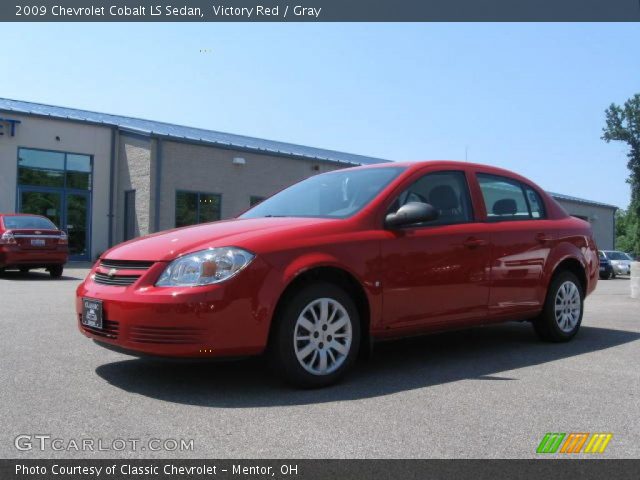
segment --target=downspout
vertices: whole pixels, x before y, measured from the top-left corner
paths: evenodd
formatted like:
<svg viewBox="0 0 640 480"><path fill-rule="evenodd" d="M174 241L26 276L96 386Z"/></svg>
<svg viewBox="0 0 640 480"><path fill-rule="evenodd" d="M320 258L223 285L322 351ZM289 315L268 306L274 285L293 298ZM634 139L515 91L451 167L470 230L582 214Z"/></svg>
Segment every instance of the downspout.
<svg viewBox="0 0 640 480"><path fill-rule="evenodd" d="M616 215L618 208L615 208L613 212L613 231L612 244L613 242L612 250L616 250Z"/></svg>
<svg viewBox="0 0 640 480"><path fill-rule="evenodd" d="M157 232L160 230L160 197L161 193L162 177L162 164L163 156L162 145L162 141L158 136L157 141L156 166L155 189L154 216L154 231Z"/></svg>
<svg viewBox="0 0 640 480"><path fill-rule="evenodd" d="M114 216L113 212L115 173L115 157L116 135L116 128L112 126L111 133L111 141L110 164L109 191L109 204L108 217L109 221L108 228L108 247L113 246L113 224Z"/></svg>

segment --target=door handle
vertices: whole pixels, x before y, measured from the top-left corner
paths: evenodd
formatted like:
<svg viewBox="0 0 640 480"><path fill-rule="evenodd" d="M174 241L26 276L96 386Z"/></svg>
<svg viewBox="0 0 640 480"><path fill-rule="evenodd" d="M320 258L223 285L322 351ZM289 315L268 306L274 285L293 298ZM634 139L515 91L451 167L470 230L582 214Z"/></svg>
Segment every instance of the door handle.
<svg viewBox="0 0 640 480"><path fill-rule="evenodd" d="M468 248L475 248L481 246L486 245L487 242L485 240L476 238L474 237L470 237L464 241L463 245Z"/></svg>
<svg viewBox="0 0 640 480"><path fill-rule="evenodd" d="M535 239L536 237L536 240L542 243L545 243L551 241L553 238L545 233L537 233Z"/></svg>

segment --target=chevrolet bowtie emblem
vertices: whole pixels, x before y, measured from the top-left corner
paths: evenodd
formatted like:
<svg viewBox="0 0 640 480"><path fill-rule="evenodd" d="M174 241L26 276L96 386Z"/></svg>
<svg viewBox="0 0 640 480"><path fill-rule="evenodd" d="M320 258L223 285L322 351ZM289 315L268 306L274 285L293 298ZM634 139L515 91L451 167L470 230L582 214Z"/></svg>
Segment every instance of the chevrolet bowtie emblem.
<svg viewBox="0 0 640 480"><path fill-rule="evenodd" d="M112 277L116 275L117 271L117 269L113 268L109 270L108 275L110 277Z"/></svg>

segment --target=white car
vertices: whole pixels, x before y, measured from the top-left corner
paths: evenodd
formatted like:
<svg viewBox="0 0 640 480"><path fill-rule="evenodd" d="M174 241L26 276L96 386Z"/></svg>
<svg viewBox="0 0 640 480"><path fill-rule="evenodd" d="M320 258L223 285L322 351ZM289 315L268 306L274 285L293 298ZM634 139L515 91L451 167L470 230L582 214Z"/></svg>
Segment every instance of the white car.
<svg viewBox="0 0 640 480"><path fill-rule="evenodd" d="M624 252L604 250L603 252L612 265L613 271L613 278L617 275L630 275L631 264L632 260L630 256Z"/></svg>

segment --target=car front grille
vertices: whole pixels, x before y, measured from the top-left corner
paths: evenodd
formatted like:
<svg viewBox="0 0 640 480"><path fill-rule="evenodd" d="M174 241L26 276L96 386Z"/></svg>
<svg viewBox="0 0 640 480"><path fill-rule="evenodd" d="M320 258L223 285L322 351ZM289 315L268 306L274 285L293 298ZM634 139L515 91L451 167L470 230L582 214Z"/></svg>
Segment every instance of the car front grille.
<svg viewBox="0 0 640 480"><path fill-rule="evenodd" d="M189 327L168 327L146 326L132 326L129 331L130 340L137 343L156 344L195 344L200 342L205 331L204 329Z"/></svg>
<svg viewBox="0 0 640 480"><path fill-rule="evenodd" d="M111 276L107 274L96 272L93 279L96 283L104 285L117 286L128 286L133 284L141 275L117 275Z"/></svg>
<svg viewBox="0 0 640 480"><path fill-rule="evenodd" d="M128 286L134 284L155 262L130 260L116 260L104 259L100 261L99 267L96 271L93 278L94 282L102 285L117 286Z"/></svg>
<svg viewBox="0 0 640 480"><path fill-rule="evenodd" d="M148 270L152 266L154 262L145 261L125 260L114 260L104 259L100 261L100 266L107 269L126 270Z"/></svg>
<svg viewBox="0 0 640 480"><path fill-rule="evenodd" d="M119 323L115 321L105 320L103 322L103 328L99 329L82 324L82 314L79 314L79 319L82 329L87 332L93 335L105 338L113 339L117 339L119 334Z"/></svg>

